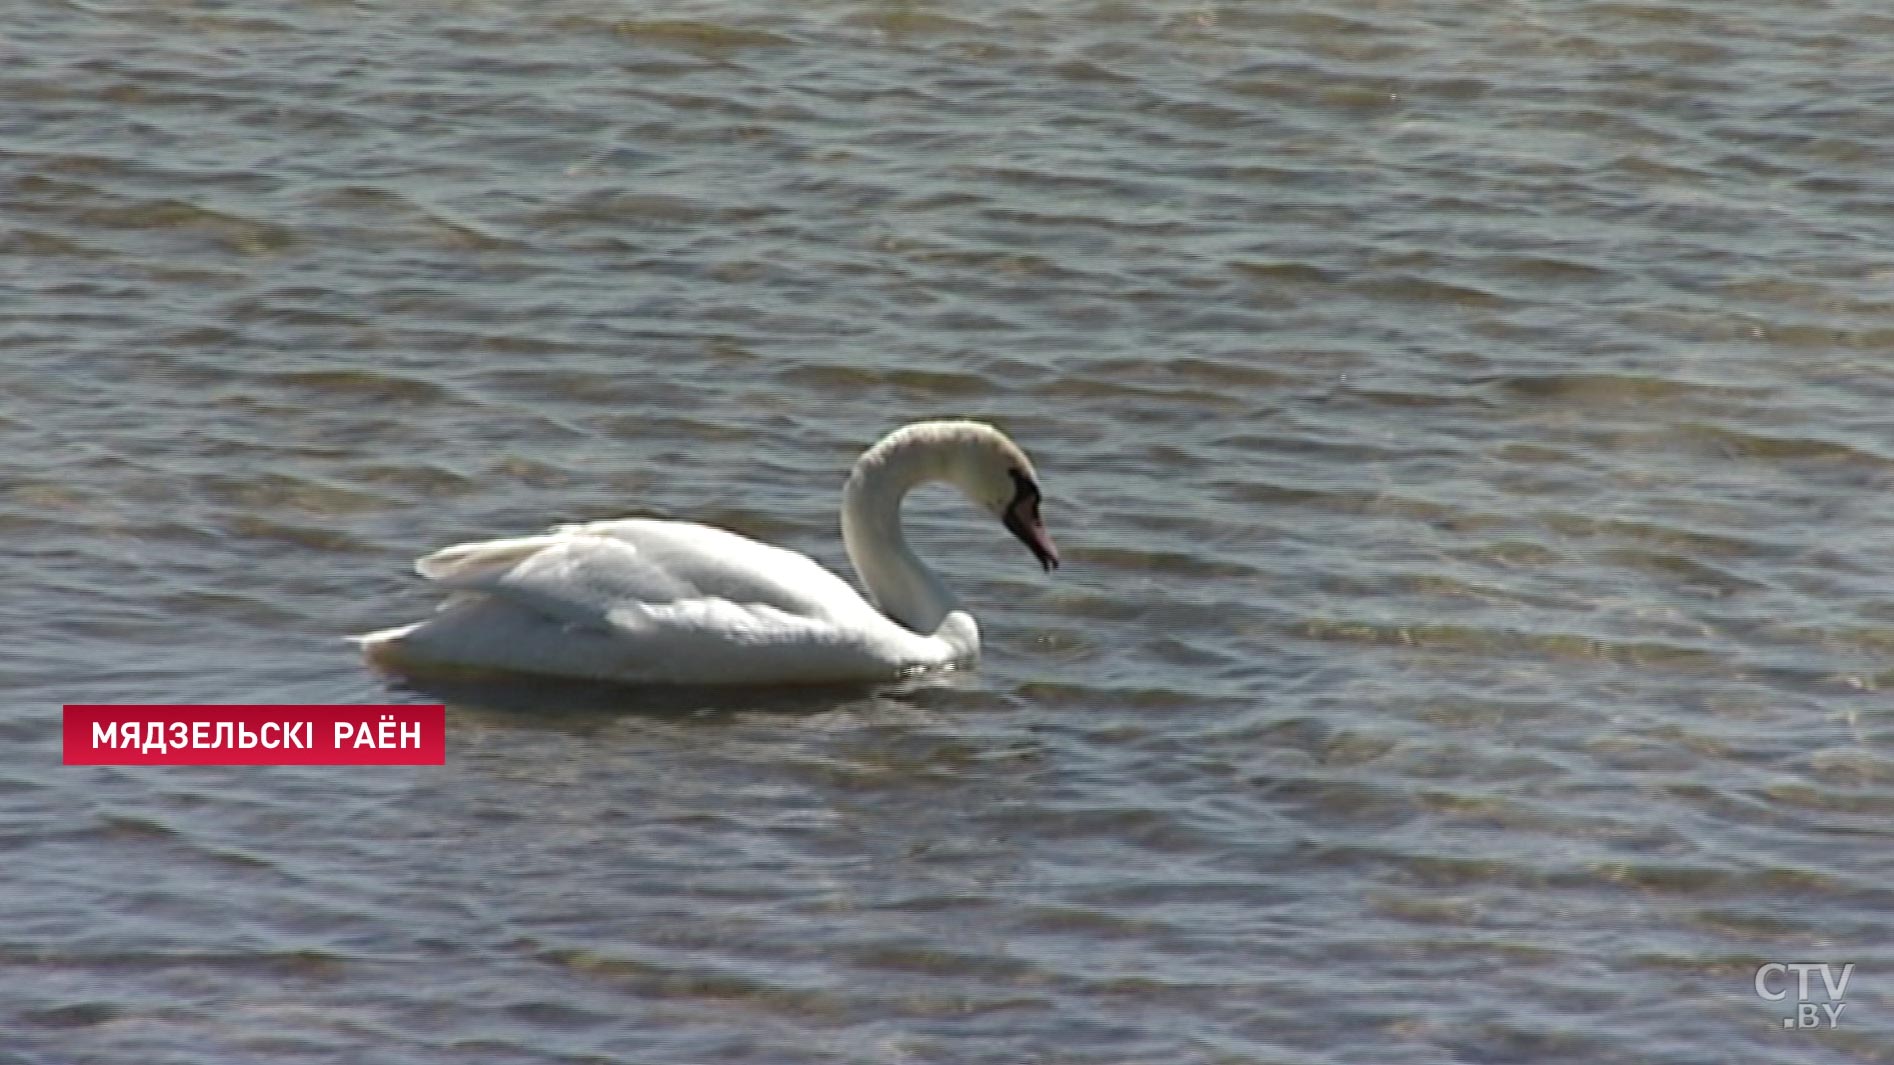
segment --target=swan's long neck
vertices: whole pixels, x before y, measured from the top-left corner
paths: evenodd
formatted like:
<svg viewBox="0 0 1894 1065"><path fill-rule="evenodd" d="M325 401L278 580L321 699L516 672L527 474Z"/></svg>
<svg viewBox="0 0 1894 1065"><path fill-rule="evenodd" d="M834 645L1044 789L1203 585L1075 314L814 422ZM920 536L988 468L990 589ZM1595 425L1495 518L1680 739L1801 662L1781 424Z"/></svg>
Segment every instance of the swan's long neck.
<svg viewBox="0 0 1894 1065"><path fill-rule="evenodd" d="M912 488L931 481L950 480L947 458L938 442L922 434L906 432L894 434L861 456L845 487L841 522L846 551L871 600L883 613L910 630L923 635L934 634L948 614L959 609L957 601L935 574L914 555L906 542L900 519L901 502Z"/></svg>

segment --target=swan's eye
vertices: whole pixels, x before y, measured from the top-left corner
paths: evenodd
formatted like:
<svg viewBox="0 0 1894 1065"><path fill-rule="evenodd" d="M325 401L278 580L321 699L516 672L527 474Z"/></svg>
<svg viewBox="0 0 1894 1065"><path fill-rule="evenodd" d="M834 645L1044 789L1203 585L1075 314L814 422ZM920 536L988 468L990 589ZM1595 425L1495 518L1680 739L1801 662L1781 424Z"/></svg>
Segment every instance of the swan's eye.
<svg viewBox="0 0 1894 1065"><path fill-rule="evenodd" d="M1009 468L1008 473L1014 484L1014 496L1008 505L1008 509L1026 507L1035 512L1041 493L1033 480L1016 468Z"/></svg>

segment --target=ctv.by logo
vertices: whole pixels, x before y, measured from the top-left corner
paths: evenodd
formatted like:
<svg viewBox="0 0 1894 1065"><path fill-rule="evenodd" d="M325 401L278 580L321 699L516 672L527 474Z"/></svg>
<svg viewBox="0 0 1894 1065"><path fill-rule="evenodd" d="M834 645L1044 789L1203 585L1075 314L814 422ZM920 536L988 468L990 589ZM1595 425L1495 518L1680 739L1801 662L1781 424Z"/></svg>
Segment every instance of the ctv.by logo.
<svg viewBox="0 0 1894 1065"><path fill-rule="evenodd" d="M1796 999L1794 1013L1782 1019L1782 1027L1790 1029L1821 1028L1825 1019L1827 1028L1835 1028L1846 1005L1842 999L1855 967L1853 962L1840 966L1838 977L1832 964L1803 962L1788 963L1772 962L1760 966L1755 973L1754 985L1757 996L1767 1001L1780 1002L1788 997L1790 984L1789 973L1795 974ZM1819 973L1826 1000L1822 1002L1811 1001L1810 973Z"/></svg>

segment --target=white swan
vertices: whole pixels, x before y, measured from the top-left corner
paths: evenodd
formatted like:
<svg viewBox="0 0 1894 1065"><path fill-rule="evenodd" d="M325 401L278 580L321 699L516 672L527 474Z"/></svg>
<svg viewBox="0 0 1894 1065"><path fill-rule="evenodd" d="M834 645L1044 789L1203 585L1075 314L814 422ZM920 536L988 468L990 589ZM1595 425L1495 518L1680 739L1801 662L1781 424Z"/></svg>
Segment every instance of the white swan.
<svg viewBox="0 0 1894 1065"><path fill-rule="evenodd" d="M816 683L889 679L920 670L968 664L979 656L977 623L908 548L898 516L902 499L915 485L947 481L999 518L1049 572L1059 558L1040 521L1037 477L1027 456L996 428L965 420L907 424L861 455L844 488L841 522L846 551L875 605L806 556L699 523L632 519L561 525L542 535L455 545L418 560L416 569L454 593L431 619L354 638L371 664L399 673L496 671L640 683Z"/></svg>

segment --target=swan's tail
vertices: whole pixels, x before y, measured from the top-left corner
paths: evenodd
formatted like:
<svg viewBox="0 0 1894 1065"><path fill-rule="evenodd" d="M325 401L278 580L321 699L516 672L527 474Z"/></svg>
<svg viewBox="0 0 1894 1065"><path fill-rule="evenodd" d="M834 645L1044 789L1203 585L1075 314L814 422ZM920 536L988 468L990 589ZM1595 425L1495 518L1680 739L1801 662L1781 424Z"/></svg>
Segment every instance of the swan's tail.
<svg viewBox="0 0 1894 1065"><path fill-rule="evenodd" d="M347 637L347 641L357 646L366 662L377 669L390 672L400 672L413 667L414 663L405 652L404 639L423 623L416 623Z"/></svg>
<svg viewBox="0 0 1894 1065"><path fill-rule="evenodd" d="M448 648L435 646L430 634L420 630L430 623L425 621L346 638L358 646L366 663L373 669L391 678L420 678L451 681L479 682L518 676L517 671L460 661Z"/></svg>

